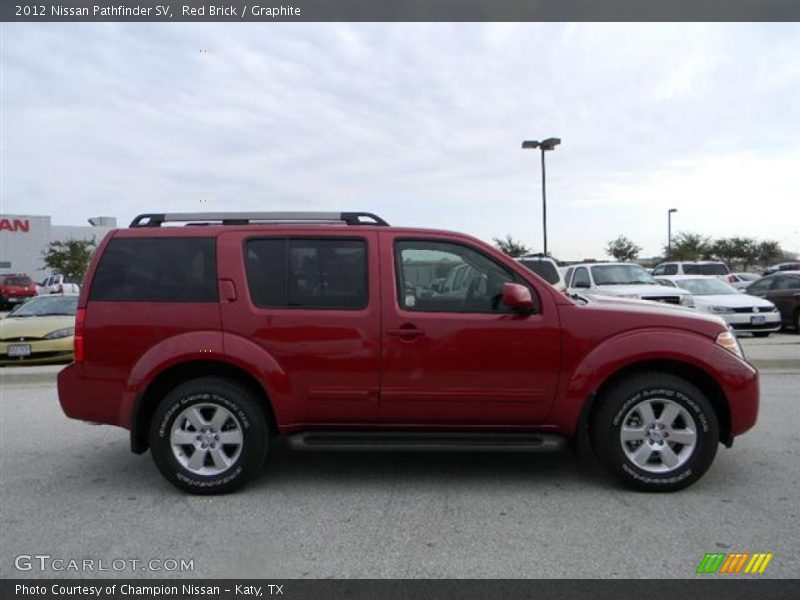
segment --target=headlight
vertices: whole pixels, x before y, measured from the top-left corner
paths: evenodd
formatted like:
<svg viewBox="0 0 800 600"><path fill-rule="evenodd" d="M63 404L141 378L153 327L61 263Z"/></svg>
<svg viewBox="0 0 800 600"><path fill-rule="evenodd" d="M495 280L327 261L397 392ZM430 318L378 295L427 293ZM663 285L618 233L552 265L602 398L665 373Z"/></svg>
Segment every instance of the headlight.
<svg viewBox="0 0 800 600"><path fill-rule="evenodd" d="M681 306L685 306L693 308L695 307L695 303L694 298L692 295L684 295L686 296L681 296L680 301Z"/></svg>
<svg viewBox="0 0 800 600"><path fill-rule="evenodd" d="M734 309L729 307L723 306L709 306L707 310L715 314L733 314L735 313Z"/></svg>
<svg viewBox="0 0 800 600"><path fill-rule="evenodd" d="M73 336L74 334L74 327L65 328L53 331L42 337L45 339L58 339Z"/></svg>
<svg viewBox="0 0 800 600"><path fill-rule="evenodd" d="M744 360L745 358L743 350L736 337L729 329L720 333L716 339L716 343L741 359Z"/></svg>

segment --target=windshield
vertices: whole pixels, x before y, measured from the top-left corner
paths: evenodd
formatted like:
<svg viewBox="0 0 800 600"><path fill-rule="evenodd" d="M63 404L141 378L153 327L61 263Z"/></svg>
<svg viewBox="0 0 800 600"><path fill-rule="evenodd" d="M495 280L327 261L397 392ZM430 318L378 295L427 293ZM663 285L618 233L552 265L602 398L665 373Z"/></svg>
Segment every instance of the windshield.
<svg viewBox="0 0 800 600"><path fill-rule="evenodd" d="M593 277L596 285L633 284L650 284L657 285L656 281L650 276L644 268L639 265L633 264L620 264L618 265L603 265L591 267Z"/></svg>
<svg viewBox="0 0 800 600"><path fill-rule="evenodd" d="M727 275L730 271L724 263L712 263L690 264L685 263L683 266L683 272L688 275Z"/></svg>
<svg viewBox="0 0 800 600"><path fill-rule="evenodd" d="M77 310L78 296L60 296L35 298L20 306L7 316L10 318L27 317L55 315L61 315L74 316Z"/></svg>
<svg viewBox="0 0 800 600"><path fill-rule="evenodd" d="M683 279L676 282L678 286L690 292L694 295L716 295L739 294L738 291L721 281L714 278L706 279Z"/></svg>

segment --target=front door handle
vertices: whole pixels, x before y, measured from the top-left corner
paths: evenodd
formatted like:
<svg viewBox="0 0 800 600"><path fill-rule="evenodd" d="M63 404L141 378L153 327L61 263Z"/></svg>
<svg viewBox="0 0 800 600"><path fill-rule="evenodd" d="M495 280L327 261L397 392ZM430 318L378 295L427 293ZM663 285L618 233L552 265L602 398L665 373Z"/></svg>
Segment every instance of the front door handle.
<svg viewBox="0 0 800 600"><path fill-rule="evenodd" d="M387 335L391 336L398 337L405 339L411 339L416 338L423 335L424 331L420 329L412 328L401 328L399 329L390 329L386 331Z"/></svg>

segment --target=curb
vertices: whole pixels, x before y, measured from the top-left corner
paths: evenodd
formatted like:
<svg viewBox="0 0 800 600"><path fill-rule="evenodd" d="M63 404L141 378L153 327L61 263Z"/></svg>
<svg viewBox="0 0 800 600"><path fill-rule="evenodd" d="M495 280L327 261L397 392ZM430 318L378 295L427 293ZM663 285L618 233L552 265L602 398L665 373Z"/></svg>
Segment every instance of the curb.
<svg viewBox="0 0 800 600"><path fill-rule="evenodd" d="M22 367L0 367L0 394L5 386L31 385L45 383L51 383L55 384L57 375L66 365L54 365L44 367L40 366Z"/></svg>

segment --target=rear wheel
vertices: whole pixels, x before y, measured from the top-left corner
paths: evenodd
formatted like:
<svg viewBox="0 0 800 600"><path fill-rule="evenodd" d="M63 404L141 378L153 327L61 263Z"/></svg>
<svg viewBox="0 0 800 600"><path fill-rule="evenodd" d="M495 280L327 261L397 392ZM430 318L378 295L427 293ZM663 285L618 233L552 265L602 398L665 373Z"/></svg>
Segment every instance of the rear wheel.
<svg viewBox="0 0 800 600"><path fill-rule="evenodd" d="M150 429L150 447L155 462L162 474L176 487L195 494L216 494L230 492L240 487L261 468L267 451L268 435L265 415L251 391L233 381L223 378L209 377L189 381L178 386L167 394L157 408Z"/></svg>
<svg viewBox="0 0 800 600"><path fill-rule="evenodd" d="M795 311L794 316L794 320L793 318L794 323L795 333L800 334L800 308L799 308Z"/></svg>
<svg viewBox="0 0 800 600"><path fill-rule="evenodd" d="M643 491L665 492L679 490L692 484L704 474L714 459L719 439L719 429L717 417L708 399L692 384L674 375L652 372L639 374L618 383L599 398L600 405L592 421L592 437L595 449L602 464L628 487Z"/></svg>

